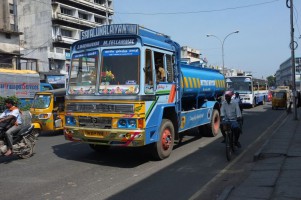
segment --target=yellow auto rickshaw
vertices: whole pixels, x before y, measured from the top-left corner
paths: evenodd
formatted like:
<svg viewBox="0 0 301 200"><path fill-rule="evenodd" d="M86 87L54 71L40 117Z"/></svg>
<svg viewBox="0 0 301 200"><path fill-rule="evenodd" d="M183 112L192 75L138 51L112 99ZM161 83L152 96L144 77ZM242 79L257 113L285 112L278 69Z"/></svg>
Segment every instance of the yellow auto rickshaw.
<svg viewBox="0 0 301 200"><path fill-rule="evenodd" d="M38 135L42 132L51 131L51 132L62 131L63 129L63 124L65 112L64 111L64 106L66 90L65 87L61 89L48 90L46 91L36 93L31 107L30 112L32 116L32 123L34 127L35 134Z"/></svg>
<svg viewBox="0 0 301 200"><path fill-rule="evenodd" d="M272 109L284 108L287 109L288 100L287 95L287 91L285 90L275 90L273 91L272 100Z"/></svg>

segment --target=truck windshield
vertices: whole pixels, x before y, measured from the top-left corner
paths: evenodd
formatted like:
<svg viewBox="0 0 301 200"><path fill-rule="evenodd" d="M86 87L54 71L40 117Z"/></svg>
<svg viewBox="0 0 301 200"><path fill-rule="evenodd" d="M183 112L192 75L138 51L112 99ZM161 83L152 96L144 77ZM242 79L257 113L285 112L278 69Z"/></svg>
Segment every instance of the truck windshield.
<svg viewBox="0 0 301 200"><path fill-rule="evenodd" d="M35 95L33 103L32 108L40 109L44 109L49 107L50 105L51 99L51 95Z"/></svg>
<svg viewBox="0 0 301 200"><path fill-rule="evenodd" d="M122 49L104 50L102 53L102 57L101 70L99 78L100 80L99 93L102 94L118 95L123 94L135 94L139 92L139 62L140 52L138 48L134 48L132 49Z"/></svg>
<svg viewBox="0 0 301 200"><path fill-rule="evenodd" d="M71 63L72 67L71 69L69 85L69 93L72 94L90 94L95 93L96 81L97 70L98 62L98 51L91 51L82 53L75 54L73 55Z"/></svg>

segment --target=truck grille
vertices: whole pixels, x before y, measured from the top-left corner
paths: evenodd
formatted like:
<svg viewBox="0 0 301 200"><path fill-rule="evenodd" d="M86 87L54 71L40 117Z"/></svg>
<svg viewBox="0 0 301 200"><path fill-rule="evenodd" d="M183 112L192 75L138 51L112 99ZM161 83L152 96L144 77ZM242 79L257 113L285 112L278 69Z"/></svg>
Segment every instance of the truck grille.
<svg viewBox="0 0 301 200"><path fill-rule="evenodd" d="M90 117L80 116L79 119L79 126L81 127L96 128L100 128L105 129L103 128L111 129L112 125L112 119L110 118L94 117Z"/></svg>
<svg viewBox="0 0 301 200"><path fill-rule="evenodd" d="M134 105L124 104L115 104L97 103L68 103L67 106L66 111L69 112L75 112L100 113L133 113L134 111Z"/></svg>

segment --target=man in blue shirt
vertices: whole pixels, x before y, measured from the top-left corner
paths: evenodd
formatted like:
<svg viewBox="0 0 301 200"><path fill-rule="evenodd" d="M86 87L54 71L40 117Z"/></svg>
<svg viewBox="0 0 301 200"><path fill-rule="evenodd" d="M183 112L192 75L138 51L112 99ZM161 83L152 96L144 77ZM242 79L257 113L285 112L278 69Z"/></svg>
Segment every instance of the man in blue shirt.
<svg viewBox="0 0 301 200"><path fill-rule="evenodd" d="M12 154L13 142L13 134L16 133L21 130L22 121L21 116L20 110L15 106L14 107L14 103L11 99L7 99L5 100L6 108L7 108L0 116L0 122L4 122L8 120L12 120L14 122L13 126L9 128L6 132L7 142L8 149L6 153L4 154L7 156Z"/></svg>

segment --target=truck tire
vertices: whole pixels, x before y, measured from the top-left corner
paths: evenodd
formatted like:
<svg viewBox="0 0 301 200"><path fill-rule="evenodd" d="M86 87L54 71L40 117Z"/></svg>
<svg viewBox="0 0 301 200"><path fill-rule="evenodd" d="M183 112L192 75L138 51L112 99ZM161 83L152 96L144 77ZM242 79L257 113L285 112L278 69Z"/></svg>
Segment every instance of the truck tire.
<svg viewBox="0 0 301 200"><path fill-rule="evenodd" d="M218 110L214 109L212 113L211 122L209 126L210 126L210 132L212 137L213 137L217 136L220 130L220 115Z"/></svg>
<svg viewBox="0 0 301 200"><path fill-rule="evenodd" d="M158 160L162 160L170 156L172 150L173 150L175 134L173 123L168 119L163 119L160 127L159 134L159 140L155 143L152 144L152 152L151 152L154 159Z"/></svg>
<svg viewBox="0 0 301 200"><path fill-rule="evenodd" d="M200 132L202 136L210 137L214 137L217 136L220 130L220 115L218 110L217 109L213 109L211 117L211 119L210 123L199 127L199 132Z"/></svg>

